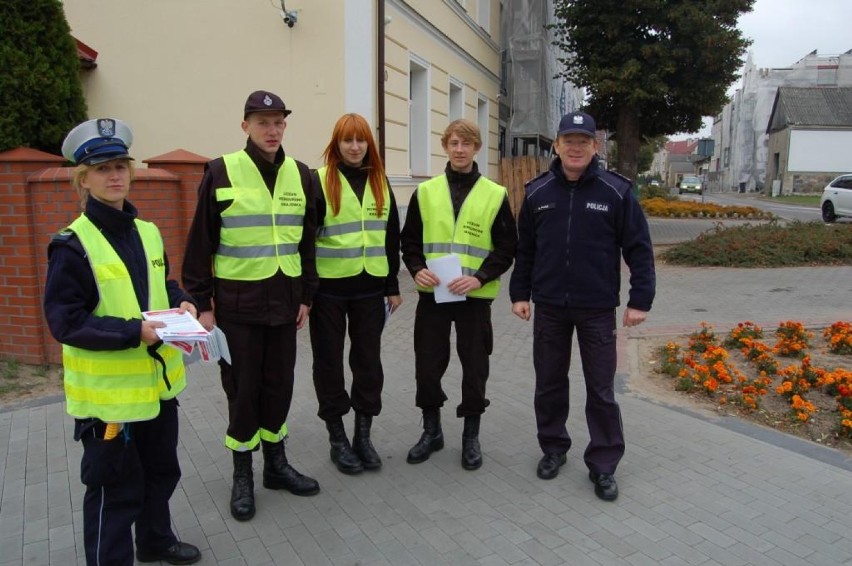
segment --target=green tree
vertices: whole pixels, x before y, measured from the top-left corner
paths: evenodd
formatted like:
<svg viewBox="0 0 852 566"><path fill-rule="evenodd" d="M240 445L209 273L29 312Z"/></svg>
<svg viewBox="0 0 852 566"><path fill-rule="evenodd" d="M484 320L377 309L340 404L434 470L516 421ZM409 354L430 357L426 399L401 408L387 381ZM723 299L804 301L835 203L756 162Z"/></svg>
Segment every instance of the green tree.
<svg viewBox="0 0 852 566"><path fill-rule="evenodd" d="M560 74L579 86L585 87L589 97L586 110L596 118L599 127L612 131L619 148L616 170L633 179L637 175L640 148L643 141L662 135L696 131L701 128L702 117L717 114L727 101L726 90L737 78L742 56L750 43L736 27L738 16L751 10L755 0L555 0L555 45L570 55L560 59L565 68Z"/></svg>
<svg viewBox="0 0 852 566"><path fill-rule="evenodd" d="M0 99L0 151L25 146L59 154L63 138L72 127L86 118L86 108L79 75L80 67L75 43L64 14L61 2L57 0L3 0L3 7L0 12Z"/></svg>
<svg viewBox="0 0 852 566"><path fill-rule="evenodd" d="M668 140L667 137L661 135L648 139L643 139L637 157L637 173L643 173L648 171L652 165L655 154L663 148ZM610 157L613 162L618 162L618 144L614 144L610 153Z"/></svg>

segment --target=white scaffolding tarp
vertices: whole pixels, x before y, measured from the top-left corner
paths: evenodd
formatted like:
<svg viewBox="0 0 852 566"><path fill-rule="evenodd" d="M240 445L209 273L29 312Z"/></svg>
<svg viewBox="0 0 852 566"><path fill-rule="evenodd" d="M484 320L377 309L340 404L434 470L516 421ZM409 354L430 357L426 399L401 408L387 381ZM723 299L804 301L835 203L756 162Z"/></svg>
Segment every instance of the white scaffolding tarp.
<svg viewBox="0 0 852 566"><path fill-rule="evenodd" d="M505 36L504 70L506 74L507 104L511 110L507 126L507 154L533 154L550 145L559 119L563 114L575 110L582 104L583 92L563 78L555 78L561 69L558 50L553 44L554 35L548 26L554 22L553 0L513 0L505 3L504 12Z"/></svg>

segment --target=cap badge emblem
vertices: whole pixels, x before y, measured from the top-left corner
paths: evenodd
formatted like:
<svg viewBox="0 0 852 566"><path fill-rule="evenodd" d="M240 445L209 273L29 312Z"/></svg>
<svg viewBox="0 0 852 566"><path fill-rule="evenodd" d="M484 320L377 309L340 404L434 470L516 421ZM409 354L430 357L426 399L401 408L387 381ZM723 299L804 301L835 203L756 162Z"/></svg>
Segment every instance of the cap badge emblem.
<svg viewBox="0 0 852 566"><path fill-rule="evenodd" d="M115 121L111 119L100 119L97 123L98 130L99 136L104 137L113 137L115 134Z"/></svg>
<svg viewBox="0 0 852 566"><path fill-rule="evenodd" d="M264 99L263 100L264 105L269 106L271 106L273 102L269 95L265 95Z"/></svg>
<svg viewBox="0 0 852 566"><path fill-rule="evenodd" d="M583 124L583 117L578 115L575 115L573 118L573 123L579 125L579 124Z"/></svg>

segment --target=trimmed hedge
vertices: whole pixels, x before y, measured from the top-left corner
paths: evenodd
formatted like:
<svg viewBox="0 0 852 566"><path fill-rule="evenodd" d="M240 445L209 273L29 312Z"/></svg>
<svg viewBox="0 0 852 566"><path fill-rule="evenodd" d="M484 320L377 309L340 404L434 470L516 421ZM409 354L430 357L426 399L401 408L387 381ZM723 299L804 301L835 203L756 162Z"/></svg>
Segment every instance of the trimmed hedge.
<svg viewBox="0 0 852 566"><path fill-rule="evenodd" d="M0 151L25 146L56 154L60 153L61 144L68 131L86 118L86 108L79 75L80 67L75 41L71 36L61 3L57 0L4 0L0 14L0 70Z"/></svg>

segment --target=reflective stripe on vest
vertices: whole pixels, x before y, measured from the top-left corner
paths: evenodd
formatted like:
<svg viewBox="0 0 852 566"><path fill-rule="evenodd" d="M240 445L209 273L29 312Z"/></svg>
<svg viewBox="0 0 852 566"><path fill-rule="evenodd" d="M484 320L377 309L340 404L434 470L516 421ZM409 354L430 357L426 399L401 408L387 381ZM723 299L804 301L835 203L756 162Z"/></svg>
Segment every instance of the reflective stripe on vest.
<svg viewBox="0 0 852 566"><path fill-rule="evenodd" d="M355 276L366 270L370 275L377 277L386 277L389 272L385 242L390 200L387 185L383 185L384 205L381 218L377 214L377 206L368 180L361 203L345 177L338 172L341 185L341 197L339 214L335 217L327 194L326 183L326 167L321 167L318 172L326 202L326 211L324 223L318 230L316 257L317 272L321 278L339 278Z"/></svg>
<svg viewBox="0 0 852 566"><path fill-rule="evenodd" d="M483 261L493 249L491 238L491 228L507 194L506 189L483 176L479 178L462 204L458 217L454 219L454 211L448 183L445 174L421 183L416 191L423 225L423 249L426 259L439 257L452 253L459 255L463 275L473 275L477 272ZM496 279L487 283L479 289L469 292L467 296L479 298L495 298L499 292L500 281ZM419 291L433 292L431 288L417 286Z"/></svg>
<svg viewBox="0 0 852 566"><path fill-rule="evenodd" d="M301 261L298 247L302 237L306 200L301 183L301 177L294 159L286 157L278 172L273 194L268 190L259 171L245 151L223 155L228 178L232 186L216 188L216 201L233 201L221 214L222 221L219 246L214 257L214 273L217 278L248 281L262 280L273 276L280 268L289 277L301 276Z"/></svg>
<svg viewBox="0 0 852 566"><path fill-rule="evenodd" d="M64 382L68 413L77 418L95 417L107 422L125 422L149 420L159 415L159 400L173 398L186 387L185 373L181 352L164 344L157 351L166 363L166 374L172 387L168 390L162 378L162 366L149 355L145 344L141 343L138 347L123 350L95 351L63 345ZM99 301L92 314L96 316L112 316L125 319L141 319L141 312L127 268L110 244L86 216L81 216L68 227L77 235L86 253L98 287ZM145 251L149 293L149 308L153 310L167 309L169 305L165 282L165 265L162 239L156 225L136 219L135 223Z"/></svg>

